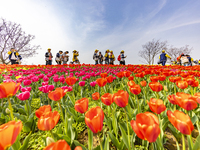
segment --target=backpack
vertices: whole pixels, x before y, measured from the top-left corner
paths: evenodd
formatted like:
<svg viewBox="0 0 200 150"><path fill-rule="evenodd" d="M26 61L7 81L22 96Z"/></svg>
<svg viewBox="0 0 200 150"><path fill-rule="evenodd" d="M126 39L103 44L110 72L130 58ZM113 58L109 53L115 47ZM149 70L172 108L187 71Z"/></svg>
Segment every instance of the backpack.
<svg viewBox="0 0 200 150"><path fill-rule="evenodd" d="M119 55L117 59L119 62L121 59L121 55Z"/></svg>

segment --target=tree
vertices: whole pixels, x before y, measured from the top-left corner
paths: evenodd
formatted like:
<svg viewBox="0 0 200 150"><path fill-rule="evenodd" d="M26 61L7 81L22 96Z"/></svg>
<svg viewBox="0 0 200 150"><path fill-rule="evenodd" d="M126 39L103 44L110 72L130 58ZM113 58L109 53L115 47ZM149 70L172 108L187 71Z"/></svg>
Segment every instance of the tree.
<svg viewBox="0 0 200 150"><path fill-rule="evenodd" d="M154 64L154 60L155 56L156 56L161 53L162 50L167 48L168 44L167 46L167 41L154 40L154 39L151 41L150 41L144 45L142 45L143 50L140 50L139 52L139 56L143 58L145 61L146 64L147 62L150 66L150 64Z"/></svg>
<svg viewBox="0 0 200 150"><path fill-rule="evenodd" d="M0 62L4 64L8 64L10 62L8 52L12 48L16 49L22 57L23 58L31 57L36 54L37 54L36 51L37 50L41 47L38 45L32 45L30 44L33 39L35 39L35 36L28 34L25 33L22 29L20 24L12 23L14 22L6 21L5 19L1 19L0 22L0 58Z"/></svg>
<svg viewBox="0 0 200 150"><path fill-rule="evenodd" d="M178 48L171 46L171 47L166 49L166 52L169 53L167 54L171 56L172 61L176 61L177 57L181 55L182 53L185 54L190 54L193 49L194 48L189 48L189 45L185 45L185 46Z"/></svg>

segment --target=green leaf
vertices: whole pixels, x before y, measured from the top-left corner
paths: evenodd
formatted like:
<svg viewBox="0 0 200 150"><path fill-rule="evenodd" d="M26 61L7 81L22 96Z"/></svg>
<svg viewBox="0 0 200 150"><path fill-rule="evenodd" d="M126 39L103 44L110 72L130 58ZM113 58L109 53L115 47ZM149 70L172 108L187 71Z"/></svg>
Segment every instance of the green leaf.
<svg viewBox="0 0 200 150"><path fill-rule="evenodd" d="M111 121L112 120L108 117L106 116L108 115L104 114L104 119L110 130L112 130Z"/></svg>
<svg viewBox="0 0 200 150"><path fill-rule="evenodd" d="M87 149L84 145L80 144L77 140L75 140L72 142L76 145L74 146L81 146L83 150L87 150Z"/></svg>
<svg viewBox="0 0 200 150"><path fill-rule="evenodd" d="M12 149L15 150L19 150L19 149L21 146L20 140L20 136L19 134L15 142L12 146Z"/></svg>
<svg viewBox="0 0 200 150"><path fill-rule="evenodd" d="M92 148L93 146L93 133L88 127L88 148L90 149L94 149Z"/></svg>
<svg viewBox="0 0 200 150"><path fill-rule="evenodd" d="M101 150L100 145L97 146L97 147L92 150Z"/></svg>
<svg viewBox="0 0 200 150"><path fill-rule="evenodd" d="M196 139L196 141L194 145L193 150L200 150L200 134Z"/></svg>
<svg viewBox="0 0 200 150"><path fill-rule="evenodd" d="M109 136L111 139L111 140L115 146L119 149L120 149L120 144L117 138L116 139L116 135L115 137L111 132L108 132Z"/></svg>
<svg viewBox="0 0 200 150"><path fill-rule="evenodd" d="M22 120L20 121L26 122L27 121L26 116L18 114L19 113L13 113L14 116L18 118L16 119Z"/></svg>
<svg viewBox="0 0 200 150"><path fill-rule="evenodd" d="M117 119L116 114L113 114L112 122L113 130L116 136L118 135L118 130Z"/></svg>
<svg viewBox="0 0 200 150"><path fill-rule="evenodd" d="M128 139L128 135L127 134L121 125L121 123L119 126L121 131L122 137L123 140L127 148L129 148Z"/></svg>
<svg viewBox="0 0 200 150"><path fill-rule="evenodd" d="M190 135L187 135L187 139L189 148L189 150L192 150L192 143L190 141Z"/></svg>
<svg viewBox="0 0 200 150"><path fill-rule="evenodd" d="M195 124L198 119L198 118L195 114L191 119L192 123Z"/></svg>
<svg viewBox="0 0 200 150"><path fill-rule="evenodd" d="M109 135L108 135L105 142L103 149L105 150L109 150ZM105 137L106 137L106 136L105 135Z"/></svg>
<svg viewBox="0 0 200 150"><path fill-rule="evenodd" d="M19 150L27 150L28 145L31 135L32 132L31 131L27 137L26 135L26 139L25 137L23 144L20 148Z"/></svg>

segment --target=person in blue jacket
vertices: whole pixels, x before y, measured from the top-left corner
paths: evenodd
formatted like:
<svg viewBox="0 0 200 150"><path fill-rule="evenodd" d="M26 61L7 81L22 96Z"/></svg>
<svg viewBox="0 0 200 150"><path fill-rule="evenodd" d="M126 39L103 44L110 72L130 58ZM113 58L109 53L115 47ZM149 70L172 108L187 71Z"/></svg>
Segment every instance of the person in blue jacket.
<svg viewBox="0 0 200 150"><path fill-rule="evenodd" d="M18 57L16 63L17 64L21 64L22 57L20 56L22 55L18 55Z"/></svg>
<svg viewBox="0 0 200 150"><path fill-rule="evenodd" d="M162 64L162 66L165 66L165 64L167 60L167 58L170 58L171 60L171 57L165 53L165 50L162 50L162 54L159 56L160 62L158 62Z"/></svg>
<svg viewBox="0 0 200 150"><path fill-rule="evenodd" d="M9 56L9 60L11 61L11 65L16 64L17 64L17 61L19 53L13 48L10 48L12 49L8 52Z"/></svg>
<svg viewBox="0 0 200 150"><path fill-rule="evenodd" d="M56 56L55 60L58 65L61 65L62 61L62 57L63 51L60 50L56 55Z"/></svg>
<svg viewBox="0 0 200 150"><path fill-rule="evenodd" d="M52 49L48 48L48 52L45 53L46 66L47 65L52 65L52 60L53 56L51 52L51 50Z"/></svg>

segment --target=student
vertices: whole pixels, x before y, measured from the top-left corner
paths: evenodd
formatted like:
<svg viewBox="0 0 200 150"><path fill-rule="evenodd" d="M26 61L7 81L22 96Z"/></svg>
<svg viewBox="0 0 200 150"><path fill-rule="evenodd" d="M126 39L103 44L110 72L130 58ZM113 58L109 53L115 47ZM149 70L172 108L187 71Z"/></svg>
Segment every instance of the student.
<svg viewBox="0 0 200 150"><path fill-rule="evenodd" d="M75 50L73 52L73 60L72 58L73 63L80 64L78 57L79 56L79 52Z"/></svg>
<svg viewBox="0 0 200 150"><path fill-rule="evenodd" d="M162 62L162 66L165 66L165 64L167 60L167 58L170 58L171 60L171 57L165 53L165 50L162 50L162 54L159 56L160 62L161 64Z"/></svg>
<svg viewBox="0 0 200 150"><path fill-rule="evenodd" d="M19 54L16 62L17 64L21 64L22 56L21 58L21 54L20 56Z"/></svg>
<svg viewBox="0 0 200 150"><path fill-rule="evenodd" d="M190 55L186 55L186 56L188 60L188 66L192 66L193 58L190 57Z"/></svg>
<svg viewBox="0 0 200 150"><path fill-rule="evenodd" d="M47 65L52 65L52 60L53 56L51 52L51 50L52 49L48 48L48 52L45 53L46 66Z"/></svg>
<svg viewBox="0 0 200 150"><path fill-rule="evenodd" d="M109 62L109 51L110 53L109 49L107 49L104 56L105 61L105 65L106 63L108 66Z"/></svg>
<svg viewBox="0 0 200 150"><path fill-rule="evenodd" d="M120 61L120 65L125 65L125 58L128 56L124 56L124 51L123 49L120 53L120 59L121 57Z"/></svg>
<svg viewBox="0 0 200 150"><path fill-rule="evenodd" d="M112 50L111 49L109 57L110 61L110 64L113 65L114 65L115 57Z"/></svg>
<svg viewBox="0 0 200 150"><path fill-rule="evenodd" d="M11 65L16 64L17 64L17 61L19 53L13 48L10 49L12 50L8 52L9 56L9 60L11 61Z"/></svg>
<svg viewBox="0 0 200 150"><path fill-rule="evenodd" d="M68 53L70 52L67 51L66 50L62 56L62 58L63 64L67 64L67 63L69 59Z"/></svg>
<svg viewBox="0 0 200 150"><path fill-rule="evenodd" d="M98 63L98 57L99 59L98 52L99 50L96 49L93 55L93 60L95 60L95 65L99 64Z"/></svg>
<svg viewBox="0 0 200 150"><path fill-rule="evenodd" d="M99 60L99 64L103 64L103 54L102 56L101 52L99 52L99 58L98 56Z"/></svg>
<svg viewBox="0 0 200 150"><path fill-rule="evenodd" d="M62 55L63 51L58 51L60 52L56 54L56 58L55 59L57 64L60 65L61 65L62 61Z"/></svg>

